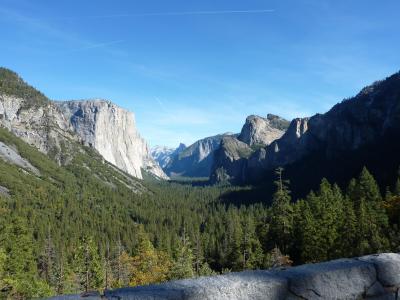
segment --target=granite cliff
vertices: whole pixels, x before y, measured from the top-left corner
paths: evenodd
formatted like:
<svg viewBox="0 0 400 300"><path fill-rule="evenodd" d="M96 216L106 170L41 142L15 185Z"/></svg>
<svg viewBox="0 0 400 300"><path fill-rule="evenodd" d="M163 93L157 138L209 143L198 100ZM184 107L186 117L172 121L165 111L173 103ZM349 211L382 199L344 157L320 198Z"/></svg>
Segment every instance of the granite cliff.
<svg viewBox="0 0 400 300"><path fill-rule="evenodd" d="M211 182L217 182L228 181L234 183L241 183L247 176L247 168L250 158L254 161L253 154L260 153L257 159L261 159L264 152L263 148L269 145L276 140L283 136L289 125L288 121L276 115L268 114L266 118L254 115L247 117L240 134L237 137L233 136L222 140L220 146L215 152L214 159L211 171L210 178Z"/></svg>
<svg viewBox="0 0 400 300"><path fill-rule="evenodd" d="M106 100L96 100L57 102L51 101L41 93L26 83L15 73L0 67L0 124L22 139L42 152L47 154L63 165L68 163L75 149L71 146L75 143L80 143L95 149L102 155L104 159L129 174L142 179L142 171L148 172L159 178L168 178L151 156L149 148L144 139L140 137L134 121L133 114Z"/></svg>
<svg viewBox="0 0 400 300"><path fill-rule="evenodd" d="M281 137L284 133L288 127L289 123L288 121L278 116L272 114L268 114L266 118L254 115L247 117L244 125L239 136L238 135L238 140L242 141L250 146L260 145L264 146L268 145L275 140Z"/></svg>
<svg viewBox="0 0 400 300"><path fill-rule="evenodd" d="M138 178L142 178L142 170L150 173L160 178L166 179L167 178L159 166L154 160L150 154L150 150L147 144L137 131L133 114L117 106L109 101L96 99L95 100L54 102L61 112L65 120L86 146L92 147L98 151L107 161L113 164L122 170Z"/></svg>

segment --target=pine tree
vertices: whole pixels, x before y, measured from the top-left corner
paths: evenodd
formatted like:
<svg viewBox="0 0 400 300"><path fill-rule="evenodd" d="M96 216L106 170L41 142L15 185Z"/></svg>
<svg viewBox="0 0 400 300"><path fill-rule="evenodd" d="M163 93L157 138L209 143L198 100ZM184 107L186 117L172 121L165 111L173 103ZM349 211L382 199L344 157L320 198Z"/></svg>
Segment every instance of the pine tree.
<svg viewBox="0 0 400 300"><path fill-rule="evenodd" d="M196 238L194 250L194 258L195 274L199 276L201 272L201 268L204 264L204 259L202 249L202 244L200 232L197 232L196 234Z"/></svg>
<svg viewBox="0 0 400 300"><path fill-rule="evenodd" d="M331 186L329 182L324 178L321 182L319 190L316 195L312 197L309 204L316 223L316 247L319 249L318 254L314 259L318 261L323 261L335 258L338 256L337 244L340 237L339 227L342 217L341 213L342 211L343 199L342 194L338 186Z"/></svg>
<svg viewBox="0 0 400 300"><path fill-rule="evenodd" d="M195 273L193 266L194 259L192 251L190 242L186 235L183 235L180 242L175 250L174 261L172 266L170 275L171 279L178 279L189 278L194 277Z"/></svg>
<svg viewBox="0 0 400 300"><path fill-rule="evenodd" d="M340 253L339 257L352 257L356 255L355 248L356 248L357 226L358 223L354 209L353 203L351 201L348 197L345 197L343 201L342 212L343 217L340 221L340 226L339 230L340 234L340 239L339 239L337 248L339 249Z"/></svg>
<svg viewBox="0 0 400 300"><path fill-rule="evenodd" d="M56 289L57 285L57 262L58 258L53 242L50 231L48 228L48 233L45 242L44 248L39 258L39 275L52 287Z"/></svg>
<svg viewBox="0 0 400 300"><path fill-rule="evenodd" d="M86 292L93 289L101 289L103 286L104 275L103 273L102 264L98 252L98 250L92 238L88 237L81 237L74 259L75 263L75 273L77 274L79 282L83 290Z"/></svg>
<svg viewBox="0 0 400 300"><path fill-rule="evenodd" d="M319 255L320 248L319 250L318 245L319 247L318 238L319 238L317 234L318 230L318 227L312 211L308 203L304 207L302 213L301 232L301 241L300 246L301 258L301 262L305 263L318 261L316 257ZM312 193L306 198L309 199L316 196Z"/></svg>
<svg viewBox="0 0 400 300"><path fill-rule="evenodd" d="M243 261L243 270L250 269L261 268L263 259L263 254L261 244L257 236L256 235L254 221L251 216L246 216L243 223L243 235L241 248L243 255L242 259Z"/></svg>
<svg viewBox="0 0 400 300"><path fill-rule="evenodd" d="M357 219L357 231L356 243L357 255L383 251L387 249L389 244L386 234L388 227L388 219L384 208L384 204L377 184L373 177L364 166L359 178L356 181L352 180L349 187L349 198L353 201Z"/></svg>
<svg viewBox="0 0 400 300"><path fill-rule="evenodd" d="M231 209L228 213L226 224L226 231L224 235L224 241L225 245L223 254L225 258L224 267L228 268L234 271L238 271L243 269L243 251L242 247L243 235L243 230L241 224L240 219L235 210Z"/></svg>
<svg viewBox="0 0 400 300"><path fill-rule="evenodd" d="M277 188L276 192L273 196L273 201L271 209L271 216L270 229L269 231L270 237L277 247L285 253L288 251L292 240L292 236L291 235L293 227L293 208L291 202L290 192L288 188L288 181L283 180L283 168L277 168L276 172L278 179L275 183Z"/></svg>

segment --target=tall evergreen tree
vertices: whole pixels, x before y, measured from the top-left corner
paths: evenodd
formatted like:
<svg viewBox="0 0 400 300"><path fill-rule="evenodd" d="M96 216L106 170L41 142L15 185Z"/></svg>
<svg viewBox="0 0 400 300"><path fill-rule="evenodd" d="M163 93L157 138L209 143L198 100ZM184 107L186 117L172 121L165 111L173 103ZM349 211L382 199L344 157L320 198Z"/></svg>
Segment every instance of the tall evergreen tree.
<svg viewBox="0 0 400 300"><path fill-rule="evenodd" d="M299 245L301 262L305 263L308 262L313 262L317 261L317 257L319 254L319 246L318 226L313 213L308 202L303 207L301 214L302 218L301 222L299 223L300 227L300 241ZM310 193L307 198L307 202L314 197L316 197L314 193Z"/></svg>
<svg viewBox="0 0 400 300"><path fill-rule="evenodd" d="M351 181L349 188L349 197L354 203L357 220L356 254L359 255L370 253L383 251L387 249L389 245L386 235L388 227L388 219L384 208L384 204L377 184L373 177L364 166L360 175L356 181Z"/></svg>
<svg viewBox="0 0 400 300"><path fill-rule="evenodd" d="M263 254L261 244L256 234L254 221L252 217L248 215L244 219L242 229L243 227L243 234L242 241L241 250L243 254L242 259L243 266L242 267L243 270L248 269L253 269L262 267L263 258Z"/></svg>
<svg viewBox="0 0 400 300"><path fill-rule="evenodd" d="M189 278L194 277L195 273L193 266L194 260L193 254L190 242L188 238L183 234L182 238L175 251L174 260L170 273L171 279L176 279Z"/></svg>
<svg viewBox="0 0 400 300"><path fill-rule="evenodd" d="M269 233L272 240L279 249L285 253L288 251L291 244L292 238L291 234L293 227L293 208L291 204L291 199L290 192L288 186L288 181L283 180L283 169L281 168L276 169L277 180L275 183L277 189L273 196L273 200L271 210L271 217L270 228Z"/></svg>
<svg viewBox="0 0 400 300"><path fill-rule="evenodd" d="M59 259L57 255L56 251L51 235L49 227L43 250L39 258L39 275L51 286L55 288L57 287L57 263Z"/></svg>
<svg viewBox="0 0 400 300"><path fill-rule="evenodd" d="M82 237L74 257L75 269L75 273L77 274L79 282L85 292L94 289L100 289L103 287L103 283L104 277L102 265L98 250L92 238L88 237Z"/></svg>
<svg viewBox="0 0 400 300"><path fill-rule="evenodd" d="M358 222L352 201L346 196L343 200L342 212L341 213L343 217L340 221L340 228L339 226L340 237L337 248L340 252L340 257L351 257L356 255L355 250L356 247L357 227Z"/></svg>
<svg viewBox="0 0 400 300"><path fill-rule="evenodd" d="M231 209L228 213L226 227L226 231L224 236L224 240L226 244L226 247L224 247L224 255L226 259L225 264L224 262L225 267L235 271L243 270L243 253L242 248L243 234L243 230L241 224L240 218L234 209Z"/></svg>

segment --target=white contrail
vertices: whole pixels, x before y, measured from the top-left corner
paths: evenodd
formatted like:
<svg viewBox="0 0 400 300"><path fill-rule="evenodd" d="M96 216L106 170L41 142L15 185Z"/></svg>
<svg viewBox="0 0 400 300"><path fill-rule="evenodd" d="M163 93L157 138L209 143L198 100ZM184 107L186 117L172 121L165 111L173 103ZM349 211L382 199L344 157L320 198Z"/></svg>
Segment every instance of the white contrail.
<svg viewBox="0 0 400 300"><path fill-rule="evenodd" d="M158 103L162 110L164 110L166 112L167 111L166 107L165 107L163 102L157 97L156 96L154 97L155 99Z"/></svg>
<svg viewBox="0 0 400 300"><path fill-rule="evenodd" d="M85 16L84 18L100 19L113 18L118 18L141 17L165 16L174 16L197 15L209 15L232 14L256 14L271 13L276 11L273 9L264 9L260 10L226 10L194 11L172 12L147 13L126 14L104 15ZM83 18L81 17L75 17L78 18ZM67 18L70 19L75 19L73 18Z"/></svg>

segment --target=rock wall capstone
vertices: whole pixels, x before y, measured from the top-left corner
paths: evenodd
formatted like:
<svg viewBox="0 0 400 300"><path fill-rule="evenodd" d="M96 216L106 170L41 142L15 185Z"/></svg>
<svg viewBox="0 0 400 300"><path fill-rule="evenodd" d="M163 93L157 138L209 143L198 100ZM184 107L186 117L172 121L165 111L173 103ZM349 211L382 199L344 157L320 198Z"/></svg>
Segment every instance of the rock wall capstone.
<svg viewBox="0 0 400 300"><path fill-rule="evenodd" d="M379 299L395 300L399 299L400 278L400 254L390 253L385 253L349 259L340 259L332 261L277 270L255 271L248 271L217 276L174 281L161 284L119 289L107 291L102 295L97 294L57 296L50 299L57 300L88 299L93 300L103 299L136 300L187 300L220 299L224 300L265 299L286 299L290 300L299 299L333 299L338 300L343 299L368 299L372 300Z"/></svg>

